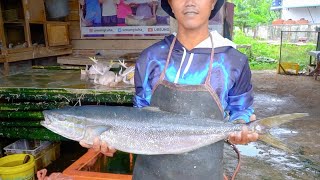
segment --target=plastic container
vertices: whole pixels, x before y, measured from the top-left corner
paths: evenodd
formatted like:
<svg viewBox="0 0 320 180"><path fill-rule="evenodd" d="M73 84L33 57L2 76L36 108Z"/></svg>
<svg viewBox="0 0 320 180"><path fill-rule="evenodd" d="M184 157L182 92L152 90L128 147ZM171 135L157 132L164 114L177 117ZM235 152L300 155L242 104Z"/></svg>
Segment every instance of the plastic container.
<svg viewBox="0 0 320 180"><path fill-rule="evenodd" d="M42 150L48 147L51 143L50 141L49 141L30 140L21 139L5 147L4 146L5 154L9 155L12 154L30 154L36 157L36 155L40 153L41 151Z"/></svg>
<svg viewBox="0 0 320 180"><path fill-rule="evenodd" d="M29 140L22 139L15 142L9 145L4 148L6 156L7 155L18 154L22 153L23 154L29 154L34 156L35 160L35 169L36 171L41 169L44 168L50 164L60 156L60 143L53 143L49 141Z"/></svg>
<svg viewBox="0 0 320 180"><path fill-rule="evenodd" d="M60 154L60 143L52 143L51 145L44 149L38 154L36 155L35 159L36 163L35 170L37 171L42 169L46 167L52 163L54 161L59 158Z"/></svg>
<svg viewBox="0 0 320 180"><path fill-rule="evenodd" d="M279 74L283 74L287 73L296 74L296 76L299 72L300 67L298 63L286 62L280 62L282 63L278 64L278 72Z"/></svg>
<svg viewBox="0 0 320 180"><path fill-rule="evenodd" d="M35 160L33 156L32 155L22 154L16 154L14 155L9 155L2 158L0 158L0 179L3 180L34 180L35 178L34 174ZM29 156L30 158L24 165L23 162L26 156Z"/></svg>
<svg viewBox="0 0 320 180"><path fill-rule="evenodd" d="M45 3L46 8L48 13L49 18L61 18L67 16L68 16L69 12L69 7L68 0L46 0Z"/></svg>

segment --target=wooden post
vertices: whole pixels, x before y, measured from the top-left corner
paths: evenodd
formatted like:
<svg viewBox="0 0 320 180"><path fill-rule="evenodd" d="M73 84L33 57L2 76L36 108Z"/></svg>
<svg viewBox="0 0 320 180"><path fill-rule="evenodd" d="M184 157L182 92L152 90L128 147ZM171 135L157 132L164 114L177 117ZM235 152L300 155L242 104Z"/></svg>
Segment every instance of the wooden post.
<svg viewBox="0 0 320 180"><path fill-rule="evenodd" d="M28 6L28 1L26 0L22 0L23 4L24 20L25 24L24 28L25 36L25 41L27 42L28 46L28 47L32 47L32 43L30 29L30 23L29 25L30 17L30 13L28 9L29 9Z"/></svg>
<svg viewBox="0 0 320 180"><path fill-rule="evenodd" d="M4 68L4 73L2 73L6 76L8 76L10 71L9 66L9 64L6 58L5 57Z"/></svg>

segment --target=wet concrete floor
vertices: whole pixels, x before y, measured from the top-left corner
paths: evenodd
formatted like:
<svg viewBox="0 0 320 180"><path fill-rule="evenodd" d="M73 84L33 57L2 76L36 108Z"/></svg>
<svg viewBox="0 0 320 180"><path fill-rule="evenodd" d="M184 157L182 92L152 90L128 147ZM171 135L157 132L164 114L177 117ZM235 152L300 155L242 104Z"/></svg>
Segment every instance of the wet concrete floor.
<svg viewBox="0 0 320 180"><path fill-rule="evenodd" d="M298 76L280 75L273 71L253 71L253 75L252 82L254 86L255 96L254 108L258 119L270 116L287 113L309 113L311 116L296 121L285 124L271 130L271 134L286 144L287 146L295 151L292 155L278 149L274 148L259 141L243 146L238 146L241 152L242 163L240 171L236 179L241 180L261 179L266 180L300 179L305 180L320 179L320 84L320 80L314 80L313 77L303 76ZM86 151L76 143L71 150L65 142L65 147L62 147L62 156L58 161L62 162L52 164L49 168L50 171L61 171L68 166L67 162L72 163ZM236 165L237 161L236 154L226 144L225 151L225 170L226 174L231 175ZM63 149L70 149L66 153ZM59 166L59 164L64 164L64 166ZM63 158L69 158L69 161Z"/></svg>
<svg viewBox="0 0 320 180"><path fill-rule="evenodd" d="M291 113L309 113L310 116L302 119L285 124L271 130L271 134L283 142L295 152L290 154L278 149L269 146L261 142L255 142L245 146L238 146L242 155L242 162L241 169L236 179L242 180L255 179L270 179L274 180L291 179L303 179L307 180L316 179L320 179L320 87L320 80L314 80L313 77L305 76L298 76L280 75L273 71L253 71L253 75L252 82L254 86L255 96L254 108L257 119L280 114ZM236 163L236 155L231 149L227 147L225 153L225 168L228 173L232 173Z"/></svg>

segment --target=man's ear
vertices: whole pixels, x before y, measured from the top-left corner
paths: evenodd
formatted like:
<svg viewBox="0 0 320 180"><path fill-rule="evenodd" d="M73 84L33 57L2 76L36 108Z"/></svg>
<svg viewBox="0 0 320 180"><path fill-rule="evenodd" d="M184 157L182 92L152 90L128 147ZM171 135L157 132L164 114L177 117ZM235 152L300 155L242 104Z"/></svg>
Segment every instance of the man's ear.
<svg viewBox="0 0 320 180"><path fill-rule="evenodd" d="M213 0L212 8L211 9L213 10L216 4L217 0Z"/></svg>
<svg viewBox="0 0 320 180"><path fill-rule="evenodd" d="M168 0L168 5L169 3L170 7L172 7L172 3L171 0ZM173 9L171 8L173 14L175 14Z"/></svg>

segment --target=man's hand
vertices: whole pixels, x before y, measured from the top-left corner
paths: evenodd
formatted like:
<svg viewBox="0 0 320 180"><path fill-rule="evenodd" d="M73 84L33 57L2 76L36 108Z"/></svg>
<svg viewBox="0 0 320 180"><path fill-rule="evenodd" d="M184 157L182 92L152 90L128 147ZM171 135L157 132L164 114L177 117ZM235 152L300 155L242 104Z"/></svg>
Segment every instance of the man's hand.
<svg viewBox="0 0 320 180"><path fill-rule="evenodd" d="M111 157L113 157L114 154L117 150L108 145L106 142L102 141L100 141L99 137L98 137L94 138L94 140L93 145L86 144L85 142L81 141L80 140L80 145L86 148L92 148L94 151L99 152L100 152L105 155Z"/></svg>
<svg viewBox="0 0 320 180"><path fill-rule="evenodd" d="M57 172L59 173L53 173L49 176L46 176L47 172L47 170L45 169L41 169L43 170L39 170L37 173L37 176L38 180L72 180L73 178L68 176L62 175L64 174Z"/></svg>
<svg viewBox="0 0 320 180"><path fill-rule="evenodd" d="M248 130L247 126L243 126L242 129L242 131L230 133L228 140L233 144L248 144L250 142L257 141L259 136L258 133L254 132ZM256 120L256 116L254 114L250 117L250 121L254 121ZM238 122L242 123L241 121Z"/></svg>

